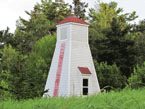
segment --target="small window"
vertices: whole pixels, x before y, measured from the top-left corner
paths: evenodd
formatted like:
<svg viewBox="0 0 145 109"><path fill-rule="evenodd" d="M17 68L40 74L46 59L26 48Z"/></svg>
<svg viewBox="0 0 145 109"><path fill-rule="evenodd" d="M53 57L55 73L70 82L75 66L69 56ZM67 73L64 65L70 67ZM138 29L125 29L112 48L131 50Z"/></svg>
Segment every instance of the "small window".
<svg viewBox="0 0 145 109"><path fill-rule="evenodd" d="M60 31L60 40L64 40L67 39L67 28L65 27L63 28L61 28Z"/></svg>
<svg viewBox="0 0 145 109"><path fill-rule="evenodd" d="M83 79L83 86L88 86L88 79Z"/></svg>
<svg viewBox="0 0 145 109"><path fill-rule="evenodd" d="M88 79L83 79L83 95L88 95Z"/></svg>

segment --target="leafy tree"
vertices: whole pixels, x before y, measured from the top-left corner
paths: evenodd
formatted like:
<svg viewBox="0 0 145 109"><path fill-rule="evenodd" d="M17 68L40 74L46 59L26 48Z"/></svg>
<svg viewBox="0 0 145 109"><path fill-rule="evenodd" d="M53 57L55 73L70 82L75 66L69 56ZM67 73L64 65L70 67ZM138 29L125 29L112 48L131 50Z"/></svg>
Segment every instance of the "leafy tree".
<svg viewBox="0 0 145 109"><path fill-rule="evenodd" d="M134 69L133 73L129 79L128 80L129 86L132 88L136 88L134 89L138 88L143 87L145 86L145 61L144 64L141 66L137 65Z"/></svg>
<svg viewBox="0 0 145 109"><path fill-rule="evenodd" d="M101 89L105 87L106 86L110 86L112 89L112 87L115 88L124 88L125 86L126 81L126 77L121 75L119 68L115 65L117 64L113 64L111 67L111 65L107 65L107 63L101 62L100 64L95 60L94 59L95 65L95 67L99 82L100 87ZM109 89L111 88L106 88Z"/></svg>
<svg viewBox="0 0 145 109"><path fill-rule="evenodd" d="M7 46L5 44L5 47L1 50L2 58L0 73L0 80L1 80L0 82L4 82L2 83L6 84L6 88L8 88L8 92L9 91L18 99L20 99L22 88L22 82L23 78L22 69L22 64L24 57L18 53L15 49L13 49L11 45Z"/></svg>
<svg viewBox="0 0 145 109"><path fill-rule="evenodd" d="M42 96L41 93L43 92L48 73L52 58L55 46L56 40L56 34L53 36L47 36L36 42L35 46L34 46L32 51L29 55L25 62L23 67L24 69L24 80L22 84L23 84L23 91L22 98L32 98Z"/></svg>
<svg viewBox="0 0 145 109"><path fill-rule="evenodd" d="M88 3L82 2L79 0L73 0L73 3L75 7L74 8L75 15L79 18L85 20L86 19L85 15L86 9L84 9L88 7Z"/></svg>
<svg viewBox="0 0 145 109"><path fill-rule="evenodd" d="M7 90L7 91L3 89L8 89L9 88L8 83L5 82L7 81L1 80L0 83L0 101L11 99L13 94L11 92Z"/></svg>

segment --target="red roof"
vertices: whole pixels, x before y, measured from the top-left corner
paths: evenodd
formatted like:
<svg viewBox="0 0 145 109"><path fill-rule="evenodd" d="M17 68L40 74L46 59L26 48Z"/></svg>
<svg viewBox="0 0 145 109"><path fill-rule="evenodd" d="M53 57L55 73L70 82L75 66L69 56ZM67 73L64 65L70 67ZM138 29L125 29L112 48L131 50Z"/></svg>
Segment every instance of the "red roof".
<svg viewBox="0 0 145 109"><path fill-rule="evenodd" d="M88 23L87 23L81 19L78 18L74 16L70 16L72 17L69 17L63 20L58 23L57 24L57 25L66 23L71 22L73 22L83 24L87 24L88 26Z"/></svg>
<svg viewBox="0 0 145 109"><path fill-rule="evenodd" d="M78 68L82 74L91 74L90 70L86 67L78 67Z"/></svg>

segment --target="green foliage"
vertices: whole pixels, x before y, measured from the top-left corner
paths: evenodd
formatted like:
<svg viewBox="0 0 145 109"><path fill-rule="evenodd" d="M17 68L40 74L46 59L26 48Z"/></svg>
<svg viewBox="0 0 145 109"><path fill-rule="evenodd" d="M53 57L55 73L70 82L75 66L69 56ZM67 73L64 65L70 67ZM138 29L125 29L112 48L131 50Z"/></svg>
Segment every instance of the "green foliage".
<svg viewBox="0 0 145 109"><path fill-rule="evenodd" d="M32 47L35 43L35 42L39 40L43 37L49 34L49 35L53 35L56 31L56 23L64 19L70 15L70 9L68 8L68 4L60 4L53 2L51 1L53 0L43 0L41 2L43 3L39 4L36 4L31 12L26 11L26 15L27 13L30 17L30 19L28 21L22 18L20 18L17 22L17 28L15 32L16 45L18 50L21 51L22 51L23 54L27 54L31 52L32 51Z"/></svg>
<svg viewBox="0 0 145 109"><path fill-rule="evenodd" d="M56 33L52 36L48 35L41 39L42 40L36 41L38 42L34 45L33 49L34 50L32 51L37 53L37 55L42 56L45 60L45 62L51 62L51 61L54 51L56 40Z"/></svg>
<svg viewBox="0 0 145 109"><path fill-rule="evenodd" d="M33 48L32 53L30 53L25 62L23 66L24 72L23 78L24 80L22 84L23 84L23 91L22 98L32 98L40 96L42 96L41 93L43 92L48 73L52 58L55 46L56 40L56 34L53 36L51 36L49 35L36 42L35 46Z"/></svg>
<svg viewBox="0 0 145 109"><path fill-rule="evenodd" d="M130 27L129 26L125 27L127 28L121 29L120 25L116 19L113 19L110 29L104 30L105 36L106 38L99 39L95 41L94 45L96 49L94 50L98 50L97 53L99 54L94 54L97 52L92 51L93 58L97 59L98 62L107 62L108 65L112 65L114 62L120 69L121 73L127 77L129 77L131 74L133 69L136 64L137 60L136 61L136 57L138 54L137 49L135 45L135 41L131 39L127 38L126 37L130 29Z"/></svg>
<svg viewBox="0 0 145 109"><path fill-rule="evenodd" d="M145 30L144 32L145 28L145 21L143 20L138 23L140 24L134 25L133 26L132 31L131 31L133 39L135 40L135 43L138 50L137 63L138 64L141 66L144 64L145 58L145 48L144 50L145 44Z"/></svg>
<svg viewBox="0 0 145 109"><path fill-rule="evenodd" d="M127 89L129 90L125 90L116 92L112 91L108 93L102 93L96 96L97 95L94 95L86 97L78 97L62 98L64 97L56 98L41 98L25 100L20 101L10 100L0 102L0 108L3 109L34 109L56 109L144 109L145 107L144 101L145 99L143 95L144 95L145 91L144 89L137 90L133 90Z"/></svg>
<svg viewBox="0 0 145 109"><path fill-rule="evenodd" d="M136 12L122 14L123 10L122 8L117 8L117 3L115 2L111 2L107 4L108 3L101 2L103 3L99 3L94 6L96 6L95 8L91 8L90 11L89 15L91 20L90 21L90 25L93 27L100 28L100 30L102 30L110 28L111 24L113 20L113 18L119 19L118 20L122 28L124 28L127 24L126 25L127 21L131 21L137 18L139 16L136 16Z"/></svg>
<svg viewBox="0 0 145 109"><path fill-rule="evenodd" d="M96 9L92 8L91 7L89 15L91 19L90 23L92 27L96 27L100 29L101 30L108 28L109 28L112 21L115 16L116 18L118 14L124 10L120 9L122 8L116 9L117 7L117 3L115 2L110 2L109 4L105 3L99 3L96 7Z"/></svg>
<svg viewBox="0 0 145 109"><path fill-rule="evenodd" d="M89 41L92 54L93 58L97 60L99 63L102 62L107 62L108 65L112 65L114 63L120 68L121 74L122 76L122 74L128 77L130 76L136 63L138 59L137 58L139 54L135 41L133 37L134 34L131 33L132 25L128 25L130 24L126 23L133 20L138 17L136 16L135 12L122 14L123 10L124 9L118 8L117 7L117 3L115 2L114 2L107 3L98 3L100 4L96 5L96 9L90 9L90 14L89 12L90 20L89 37Z"/></svg>
<svg viewBox="0 0 145 109"><path fill-rule="evenodd" d="M134 71L130 78L128 80L129 86L132 88L137 88L144 87L145 85L145 61L144 64L141 66L137 65L135 69L134 67Z"/></svg>
<svg viewBox="0 0 145 109"><path fill-rule="evenodd" d="M11 92L2 90L0 88L0 101L11 99L13 94ZM8 83L5 82L5 80L1 80L0 82L0 86L4 88L9 88Z"/></svg>
<svg viewBox="0 0 145 109"><path fill-rule="evenodd" d="M2 58L1 66L0 79L5 82L8 86L8 91L12 93L17 97L15 98L19 98L19 97L21 94L21 87L22 89L21 81L23 80L22 73L22 68L23 56L18 53L20 52L18 52L14 49L13 49L11 45L7 46L5 44L5 47L1 50Z"/></svg>
<svg viewBox="0 0 145 109"><path fill-rule="evenodd" d="M0 48L1 50L4 46L5 45L9 45L10 44L14 46L15 42L14 43L14 38L13 34L9 32L9 29L8 26L6 30L0 30ZM0 55L0 57L1 57L1 56Z"/></svg>
<svg viewBox="0 0 145 109"><path fill-rule="evenodd" d="M26 53L30 52L32 50L32 46L36 43L35 42L48 34L50 34L49 30L50 28L50 21L48 20L47 19L46 15L42 14L32 14L31 17L30 21L25 21L24 19L20 18L21 22L23 22L24 26L18 25L17 27L17 31L16 29L15 35L17 42L17 48L25 54Z"/></svg>
<svg viewBox="0 0 145 109"><path fill-rule="evenodd" d="M90 9L90 14L89 12L90 20L89 37L89 41L92 54L94 59L96 59L99 63L107 61L107 64L111 65L114 63L116 63L119 68L120 66L121 73L122 73L128 77L131 75L132 71L133 68L136 63L138 55L138 51L136 46L135 45L135 41L127 37L129 36L133 37L132 36L130 33L132 26L126 23L133 20L137 17L135 13L136 12L122 14L123 10L124 9L118 8L117 7L117 3L115 2L111 2L109 3L99 3L96 7L95 9Z"/></svg>
<svg viewBox="0 0 145 109"><path fill-rule="evenodd" d="M2 63L3 70L5 70L9 69L10 71L15 72L15 71L17 67L18 59L18 55L19 55L17 51L16 53L16 50L12 48L12 47L10 44L9 46L5 46L4 49L1 50L2 57L2 61L3 65Z"/></svg>
<svg viewBox="0 0 145 109"><path fill-rule="evenodd" d="M84 20L86 19L85 13L86 11L86 9L84 9L88 7L88 3L82 2L79 0L73 0L73 3L75 7L74 8L74 12L77 17Z"/></svg>
<svg viewBox="0 0 145 109"><path fill-rule="evenodd" d="M62 20L69 16L70 14L70 9L68 8L68 4L66 3L61 4L60 2L60 4L55 2L52 2L52 0L47 0L49 1L43 0L42 1L41 7L42 7L40 11L46 15L48 20L56 24L57 23Z"/></svg>
<svg viewBox="0 0 145 109"><path fill-rule="evenodd" d="M99 82L100 87L101 89L105 87L106 86L112 87L115 88L121 88L125 87L126 81L126 77L121 75L119 68L115 65L117 64L113 64L111 67L111 65L107 65L107 63L103 63L103 62L99 64L100 63L96 63L98 62L94 60L95 62L95 67Z"/></svg>

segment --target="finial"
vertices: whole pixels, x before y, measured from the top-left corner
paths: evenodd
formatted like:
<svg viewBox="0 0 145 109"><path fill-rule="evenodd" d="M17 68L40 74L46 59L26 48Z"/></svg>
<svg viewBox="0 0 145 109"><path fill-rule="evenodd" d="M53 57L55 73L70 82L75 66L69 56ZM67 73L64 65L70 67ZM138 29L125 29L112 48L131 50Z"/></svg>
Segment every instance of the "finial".
<svg viewBox="0 0 145 109"><path fill-rule="evenodd" d="M71 16L74 16L75 17L74 7L72 5L68 5L70 6L70 10Z"/></svg>

